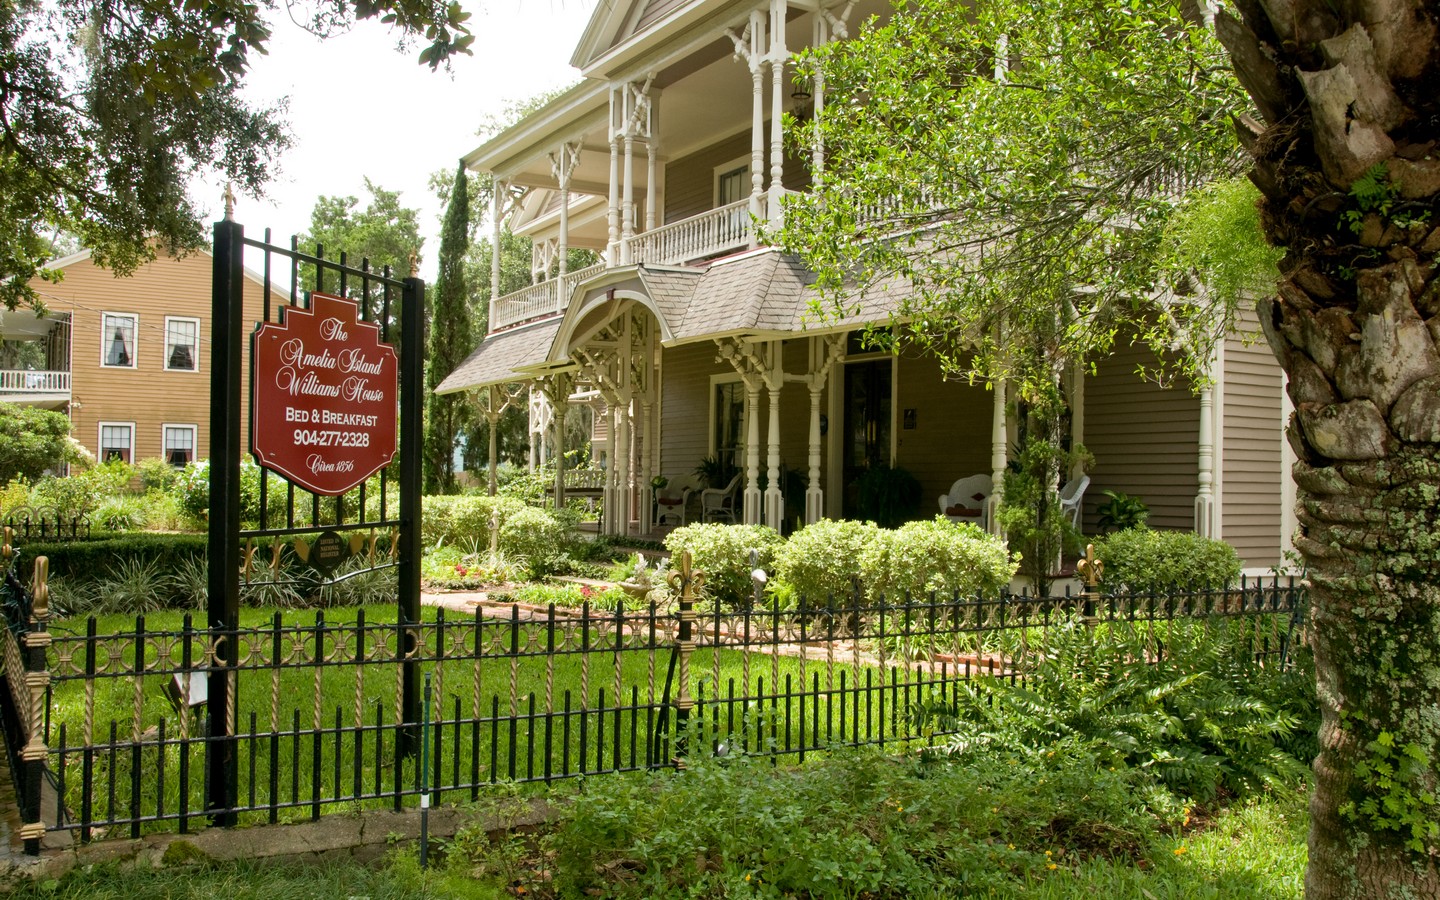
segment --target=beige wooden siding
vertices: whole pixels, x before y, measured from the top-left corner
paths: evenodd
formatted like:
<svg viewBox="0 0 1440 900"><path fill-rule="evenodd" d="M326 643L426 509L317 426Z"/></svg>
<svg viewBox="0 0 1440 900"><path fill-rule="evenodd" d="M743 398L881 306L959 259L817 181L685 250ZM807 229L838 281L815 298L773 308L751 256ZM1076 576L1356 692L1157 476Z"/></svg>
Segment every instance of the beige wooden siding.
<svg viewBox="0 0 1440 900"><path fill-rule="evenodd" d="M955 480L970 475L991 472L991 432L993 396L982 384L973 386L959 381L942 381L938 363L930 356L918 358L902 357L898 362L896 378L895 426L897 439L896 463L914 474L924 486L920 512L927 518L939 512L937 498L947 491ZM915 408L915 429L904 430L904 410Z"/></svg>
<svg viewBox="0 0 1440 900"><path fill-rule="evenodd" d="M751 131L747 130L668 164L666 170L665 195L665 221L669 224L715 209L716 193L716 168L743 159L738 165L750 165ZM797 191L807 189L811 181L806 162L787 153L783 162L782 184L787 190ZM769 148L767 127L763 165L766 185L769 181Z"/></svg>
<svg viewBox="0 0 1440 900"><path fill-rule="evenodd" d="M1149 506L1151 527L1191 530L1194 524L1194 500L1198 485L1198 447L1199 399L1186 387L1164 389L1135 375L1136 364L1151 357L1144 347L1120 346L1113 355L1099 362L1097 376L1086 376L1084 444L1095 457L1090 486L1084 500L1084 529L1088 534L1097 531L1095 508L1106 500L1102 492L1107 489L1135 495Z"/></svg>
<svg viewBox="0 0 1440 900"><path fill-rule="evenodd" d="M1282 480L1286 476L1281 463L1281 407L1282 375L1275 360L1264 340L1247 345L1239 336L1227 339L1224 353L1223 390L1224 399L1222 445L1218 454L1222 471L1222 512L1221 537L1235 547L1247 567L1268 567L1280 563ZM1257 327L1253 312L1248 311L1241 317L1242 330Z"/></svg>
<svg viewBox="0 0 1440 900"><path fill-rule="evenodd" d="M72 418L74 435L90 452L99 454L99 422L133 424L134 461L163 456L164 425L195 425L197 458L209 457L212 257L197 253L180 260L161 258L140 267L131 277L119 278L87 259L67 265L62 283L43 286L47 302L56 312L69 312L72 317ZM106 312L137 315L135 367L127 368L102 366L101 316ZM198 362L195 372L165 370L166 316L199 319L200 325ZM248 450L249 340L243 349L242 414L242 450ZM246 321L259 320L261 301L261 287L247 278L245 284Z"/></svg>
<svg viewBox="0 0 1440 900"><path fill-rule="evenodd" d="M663 359L661 457L660 472L672 478L689 474L709 452L709 404L710 376L731 370L727 364L723 370L715 360L716 353L714 343L703 342L663 351Z"/></svg>
<svg viewBox="0 0 1440 900"><path fill-rule="evenodd" d="M668 14L684 5L685 0L652 0L645 7L638 18L631 34L640 34Z"/></svg>

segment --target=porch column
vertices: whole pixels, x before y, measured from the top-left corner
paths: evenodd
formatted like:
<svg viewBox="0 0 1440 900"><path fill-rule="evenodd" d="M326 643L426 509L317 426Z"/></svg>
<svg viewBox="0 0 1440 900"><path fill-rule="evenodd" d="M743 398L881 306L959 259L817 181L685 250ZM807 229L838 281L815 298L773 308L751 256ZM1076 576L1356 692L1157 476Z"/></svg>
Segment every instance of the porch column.
<svg viewBox="0 0 1440 900"><path fill-rule="evenodd" d="M759 524L761 520L761 493L758 486L759 462L759 441L758 406L760 394L759 383L746 382L745 409L747 423L746 432L746 470L743 519L745 524Z"/></svg>
<svg viewBox="0 0 1440 900"><path fill-rule="evenodd" d="M649 535L653 527L653 513L654 505L652 499L653 489L650 483L655 474L651 466L652 424L653 404L647 395L641 402L641 420L640 437L637 442L640 468L638 491L640 502L638 513L638 534Z"/></svg>
<svg viewBox="0 0 1440 900"><path fill-rule="evenodd" d="M845 345L845 334L819 338L810 338L810 358L809 373L805 379L810 395L810 410L806 504L806 524L812 524L824 517L824 493L820 485L820 470L822 455L822 440L820 418L821 394L828 380L828 375L838 361Z"/></svg>
<svg viewBox="0 0 1440 900"><path fill-rule="evenodd" d="M631 407L628 402L617 411L618 428L615 458L617 465L618 494L616 528L615 533L619 535L628 534L631 520L631 503L632 495L631 474L632 446Z"/></svg>
<svg viewBox="0 0 1440 900"><path fill-rule="evenodd" d="M619 130L617 126L617 117L620 113L617 108L618 88L612 85L610 92L611 116L609 140L610 158L607 218L608 239L606 256L608 265L613 266L620 264L619 253L620 232L619 227L619 181L620 177L619 160Z"/></svg>
<svg viewBox="0 0 1440 900"><path fill-rule="evenodd" d="M779 531L783 525L784 511L784 501L782 487L780 483L780 397L784 382L782 348L781 341L776 340L769 343L769 366L764 380L768 390L769 418L767 433L767 487L764 493L764 523Z"/></svg>
<svg viewBox="0 0 1440 900"><path fill-rule="evenodd" d="M561 384L557 384L556 396L552 398L552 426L554 435L553 444L555 467L554 504L557 511L565 508L565 497L564 474L565 469L564 448L564 425L565 413L568 406L568 378Z"/></svg>
<svg viewBox="0 0 1440 900"><path fill-rule="evenodd" d="M1072 371L1071 396L1070 400L1071 414L1071 448L1083 446L1085 429L1085 363L1077 362ZM1076 460L1068 474L1068 478L1077 478L1084 474L1082 461Z"/></svg>
<svg viewBox="0 0 1440 900"><path fill-rule="evenodd" d="M991 438L992 494L987 502L990 531L1003 537L1003 532L998 523L998 513L1003 503L1003 478L1007 468L1006 392L1005 381L997 380L992 383L994 395L992 407L992 431Z"/></svg>
<svg viewBox="0 0 1440 900"><path fill-rule="evenodd" d="M497 318L498 303L500 296L501 262L499 250L501 237L502 194L506 189L506 183L495 179L492 183L491 212L492 262L491 260L489 315L487 322L487 330L493 329Z"/></svg>
<svg viewBox="0 0 1440 900"><path fill-rule="evenodd" d="M751 20L749 28L750 46L748 61L752 77L752 133L750 214L757 219L763 216L761 205L764 188L764 109L763 88L764 40L765 22L764 13L755 9L751 14Z"/></svg>
<svg viewBox="0 0 1440 900"><path fill-rule="evenodd" d="M568 272L568 248L570 189L571 176L579 160L580 148L578 144L564 143L556 153L550 154L552 172L558 181L560 190L559 233L558 238L558 278L563 278ZM557 290L557 312L563 311L566 300Z"/></svg>
<svg viewBox="0 0 1440 900"><path fill-rule="evenodd" d="M632 130L628 126L623 136L623 158L624 170L623 175L621 249L620 256L622 264L629 264L631 260L631 244L634 238L635 208L633 192L634 172L633 143L634 139Z"/></svg>
<svg viewBox="0 0 1440 900"><path fill-rule="evenodd" d="M619 504L618 469L617 461L619 453L618 427L619 423L616 399L613 394L605 395L607 430L607 451L603 495L603 533L614 535L619 533L617 526Z"/></svg>
<svg viewBox="0 0 1440 900"><path fill-rule="evenodd" d="M770 226L778 226L781 219L781 197L783 193L783 130L782 126L784 90L783 83L785 66L787 59L785 27L787 10L787 0L771 0L770 38L771 42L769 58L772 74L772 111L770 153L770 186L767 215Z"/></svg>
<svg viewBox="0 0 1440 900"><path fill-rule="evenodd" d="M1194 506L1194 530L1200 537L1214 537L1215 410L1213 381L1208 381L1200 394L1198 445L1198 488ZM1207 365L1206 376L1210 375L1213 369Z"/></svg>

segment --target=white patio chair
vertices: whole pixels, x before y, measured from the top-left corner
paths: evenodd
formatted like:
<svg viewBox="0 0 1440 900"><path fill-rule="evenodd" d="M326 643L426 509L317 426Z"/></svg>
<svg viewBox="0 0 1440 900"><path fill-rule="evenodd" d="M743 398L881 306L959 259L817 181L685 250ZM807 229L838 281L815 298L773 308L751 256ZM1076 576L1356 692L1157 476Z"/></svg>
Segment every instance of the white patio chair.
<svg viewBox="0 0 1440 900"><path fill-rule="evenodd" d="M666 487L659 490L656 495L657 514L656 525L685 525L689 497L698 490L700 484L697 476L686 475L669 479Z"/></svg>
<svg viewBox="0 0 1440 900"><path fill-rule="evenodd" d="M1083 474L1077 478L1070 479L1061 489L1059 494L1062 513L1067 516L1075 527L1079 528L1081 509L1084 494L1090 482L1090 477Z"/></svg>
<svg viewBox="0 0 1440 900"><path fill-rule="evenodd" d="M939 497L940 512L953 522L972 522L985 530L989 530L989 519L988 500L993 490L993 484L991 476L987 474L976 474L959 479L953 483L949 491Z"/></svg>
<svg viewBox="0 0 1440 900"><path fill-rule="evenodd" d="M702 522L708 523L717 518L734 523L735 519L735 499L743 473L737 471L725 488L711 488L701 491Z"/></svg>

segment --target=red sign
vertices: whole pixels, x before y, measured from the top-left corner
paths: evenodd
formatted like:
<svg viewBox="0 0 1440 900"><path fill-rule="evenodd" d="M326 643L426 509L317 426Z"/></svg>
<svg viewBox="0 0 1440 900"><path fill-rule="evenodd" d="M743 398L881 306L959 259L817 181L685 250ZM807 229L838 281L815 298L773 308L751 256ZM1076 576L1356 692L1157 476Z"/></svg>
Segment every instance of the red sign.
<svg viewBox="0 0 1440 900"><path fill-rule="evenodd" d="M252 337L252 452L257 462L305 489L321 495L337 496L360 484L391 461L397 450L398 357L392 347L380 341L379 325L358 321L358 303L328 294L312 293L310 309L287 305L282 312L282 323L261 323Z"/></svg>

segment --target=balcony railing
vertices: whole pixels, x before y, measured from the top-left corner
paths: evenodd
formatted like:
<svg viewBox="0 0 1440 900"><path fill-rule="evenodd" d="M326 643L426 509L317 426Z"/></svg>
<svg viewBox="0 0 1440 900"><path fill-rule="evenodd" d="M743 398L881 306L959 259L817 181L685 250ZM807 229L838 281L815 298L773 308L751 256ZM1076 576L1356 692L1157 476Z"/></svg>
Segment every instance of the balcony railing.
<svg viewBox="0 0 1440 900"><path fill-rule="evenodd" d="M71 392L71 373L67 371L33 370L0 370L0 394L44 394L67 393Z"/></svg>
<svg viewBox="0 0 1440 900"><path fill-rule="evenodd" d="M635 235L628 241L628 260L634 264L677 265L705 259L748 247L755 240L750 209L750 198ZM492 331L546 316L562 313L575 284L604 270L607 266L602 263L557 278L531 285L492 301L488 328Z"/></svg>
<svg viewBox="0 0 1440 900"><path fill-rule="evenodd" d="M492 302L490 308L489 327L491 331L545 316L562 313L575 284L603 271L606 266L602 263L568 273L564 276L528 286Z"/></svg>

